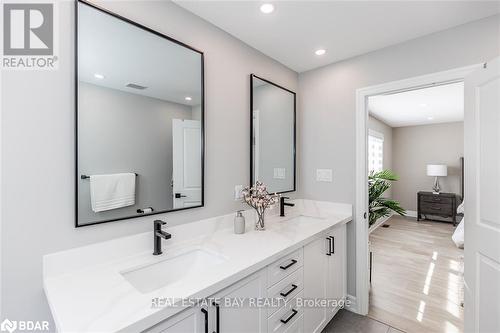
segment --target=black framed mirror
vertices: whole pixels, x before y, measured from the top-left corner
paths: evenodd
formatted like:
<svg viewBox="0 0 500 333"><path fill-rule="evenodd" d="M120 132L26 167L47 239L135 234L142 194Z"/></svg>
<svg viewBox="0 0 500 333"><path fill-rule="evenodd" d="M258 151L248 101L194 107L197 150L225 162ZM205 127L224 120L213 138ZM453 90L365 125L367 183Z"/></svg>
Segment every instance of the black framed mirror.
<svg viewBox="0 0 500 333"><path fill-rule="evenodd" d="M76 227L180 210L202 207L204 203L204 58L202 52L159 32L82 0L77 0L76 4L75 87L75 139Z"/></svg>
<svg viewBox="0 0 500 333"><path fill-rule="evenodd" d="M296 191L296 93L264 78L251 74L250 79L250 118L251 122L250 139L250 184L260 181L267 185L269 193L283 193Z"/></svg>

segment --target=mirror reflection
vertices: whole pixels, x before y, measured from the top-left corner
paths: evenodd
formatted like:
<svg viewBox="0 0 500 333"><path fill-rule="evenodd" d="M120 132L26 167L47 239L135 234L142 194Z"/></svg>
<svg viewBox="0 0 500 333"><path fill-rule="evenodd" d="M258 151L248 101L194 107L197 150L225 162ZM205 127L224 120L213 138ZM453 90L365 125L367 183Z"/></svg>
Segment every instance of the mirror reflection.
<svg viewBox="0 0 500 333"><path fill-rule="evenodd" d="M260 181L266 184L270 193L279 193L295 191L295 118L296 96L294 92L262 78L251 74L251 101L252 123L251 170L251 184Z"/></svg>
<svg viewBox="0 0 500 333"><path fill-rule="evenodd" d="M78 2L77 75L77 226L200 206L203 201L203 56L201 52L192 49L151 30L123 20L119 17L103 11L88 4Z"/></svg>

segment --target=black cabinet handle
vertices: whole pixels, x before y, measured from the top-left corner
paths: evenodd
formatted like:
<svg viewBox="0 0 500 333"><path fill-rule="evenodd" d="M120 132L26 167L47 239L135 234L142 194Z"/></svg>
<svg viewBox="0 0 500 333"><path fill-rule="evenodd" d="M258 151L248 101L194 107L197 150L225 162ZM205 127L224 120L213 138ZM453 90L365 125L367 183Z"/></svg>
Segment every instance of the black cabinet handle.
<svg viewBox="0 0 500 333"><path fill-rule="evenodd" d="M326 255L331 256L332 240L330 237L327 237L326 239L328 242L328 250L326 254Z"/></svg>
<svg viewBox="0 0 500 333"><path fill-rule="evenodd" d="M297 263L297 260L293 259L292 259L290 263L288 265L284 266L280 266L281 269L285 270Z"/></svg>
<svg viewBox="0 0 500 333"><path fill-rule="evenodd" d="M218 303L214 302L212 303L216 308L216 331L215 329L214 333L219 333L220 329L220 305Z"/></svg>
<svg viewBox="0 0 500 333"><path fill-rule="evenodd" d="M293 309L292 310L291 316L290 314L286 319L280 319L281 322L285 324L287 324L298 312L297 310Z"/></svg>
<svg viewBox="0 0 500 333"><path fill-rule="evenodd" d="M204 332L207 333L208 333L208 311L206 309L202 308L201 311L204 315Z"/></svg>
<svg viewBox="0 0 500 333"><path fill-rule="evenodd" d="M286 292L280 292L280 295L284 297L288 296L290 294L295 290L299 287L298 286L294 284L290 285L293 286Z"/></svg>
<svg viewBox="0 0 500 333"><path fill-rule="evenodd" d="M175 198L181 198L188 197L186 195L182 195L181 193L175 193Z"/></svg>
<svg viewBox="0 0 500 333"><path fill-rule="evenodd" d="M329 236L329 237L331 240L331 253L334 254L335 254L335 240L334 236Z"/></svg>

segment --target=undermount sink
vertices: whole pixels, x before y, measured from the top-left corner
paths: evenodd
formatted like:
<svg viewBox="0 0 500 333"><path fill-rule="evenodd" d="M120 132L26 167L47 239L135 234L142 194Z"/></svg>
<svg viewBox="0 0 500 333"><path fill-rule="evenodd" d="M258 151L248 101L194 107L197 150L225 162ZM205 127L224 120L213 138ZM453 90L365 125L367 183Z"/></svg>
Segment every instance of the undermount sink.
<svg viewBox="0 0 500 333"><path fill-rule="evenodd" d="M147 293L177 282L189 275L195 274L199 276L205 270L221 263L225 261L225 258L217 254L201 249L194 249L172 256L161 261L141 266L125 271L121 272L122 276L136 289L142 293Z"/></svg>

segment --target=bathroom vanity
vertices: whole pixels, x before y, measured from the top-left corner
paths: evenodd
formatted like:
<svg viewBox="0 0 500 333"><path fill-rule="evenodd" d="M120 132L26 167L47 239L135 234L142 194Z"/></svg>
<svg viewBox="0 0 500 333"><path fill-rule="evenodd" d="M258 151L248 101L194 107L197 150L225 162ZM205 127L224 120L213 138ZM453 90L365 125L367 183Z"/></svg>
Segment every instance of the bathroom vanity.
<svg viewBox="0 0 500 333"><path fill-rule="evenodd" d="M254 212L244 211L247 222L246 233L236 235L233 231L233 214L165 228L173 237L163 242L163 255L152 256L153 234L149 232L51 254L44 256L44 288L58 331L63 332L247 332L320 332L339 309L339 302L346 298L346 224L353 218L351 205L307 200L294 200L295 206L288 209L286 217L279 217L275 209L266 218L266 231L253 231Z"/></svg>

